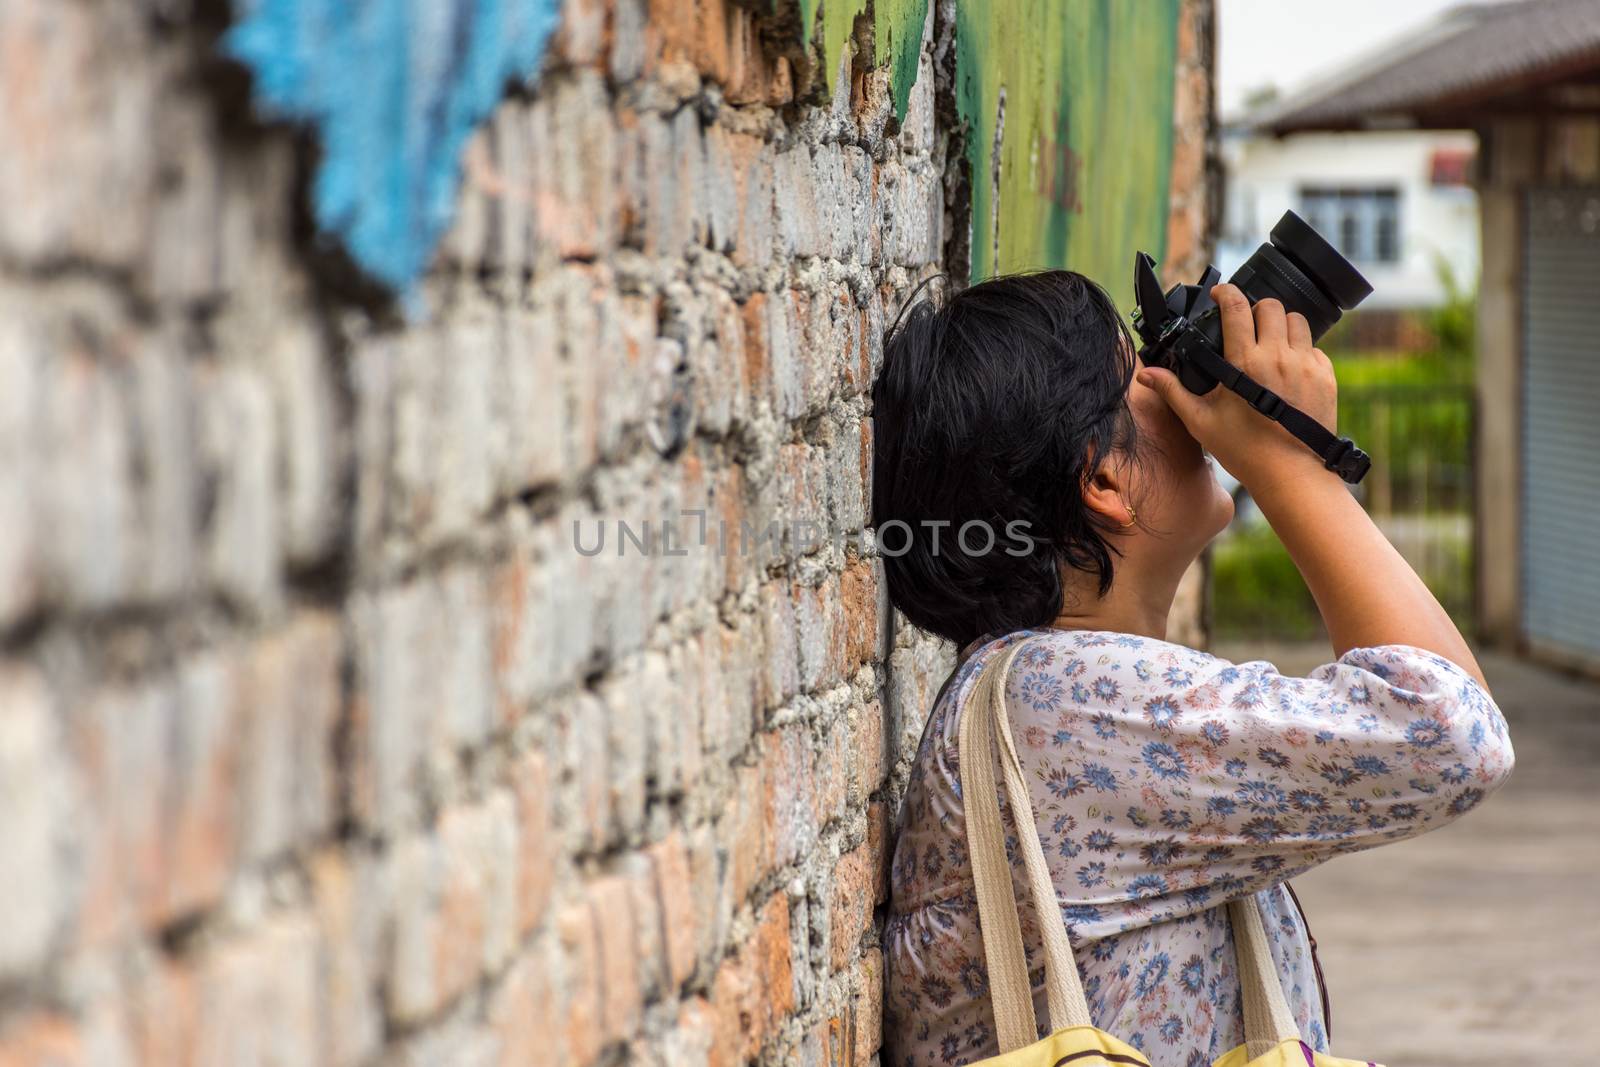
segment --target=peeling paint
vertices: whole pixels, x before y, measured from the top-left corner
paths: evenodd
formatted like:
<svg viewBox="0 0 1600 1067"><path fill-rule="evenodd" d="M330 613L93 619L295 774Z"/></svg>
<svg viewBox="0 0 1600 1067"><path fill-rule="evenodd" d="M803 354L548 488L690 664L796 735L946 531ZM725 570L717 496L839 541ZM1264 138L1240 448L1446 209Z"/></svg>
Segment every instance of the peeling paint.
<svg viewBox="0 0 1600 1067"><path fill-rule="evenodd" d="M918 77L922 40L928 12L929 0L876 0L874 7L874 37L879 61L887 63L891 74L891 87L896 116L903 120L908 106L910 93Z"/></svg>
<svg viewBox="0 0 1600 1067"><path fill-rule="evenodd" d="M1029 268L1066 267L1085 273L1119 295L1135 249L1164 253L1171 154L1178 0L965 0L956 6L956 108L968 125L967 156L972 180L972 280Z"/></svg>
<svg viewBox="0 0 1600 1067"><path fill-rule="evenodd" d="M972 181L972 279L1030 267L1070 266L1116 288L1134 248L1164 252L1178 0L962 0L956 9L956 106L967 125L967 155ZM236 0L237 25L223 38L224 50L254 71L257 106L267 116L310 124L319 136L323 155L312 185L312 210L320 231L340 241L360 268L401 295L410 295L450 223L460 183L460 155L474 127L488 117L510 84L532 80L561 13L558 0ZM895 113L903 120L916 78L930 0L872 0L873 63L888 68ZM825 80L835 79L858 18L869 14L869 0L787 0L797 4L803 42L820 45Z"/></svg>
<svg viewBox="0 0 1600 1067"><path fill-rule="evenodd" d="M353 260L375 279L404 294L426 270L435 245L449 227L460 182L460 155L472 130L490 114L509 84L533 78L561 11L557 0L235 0L237 20L222 42L224 51L253 70L256 105L269 117L311 124L319 135L323 155L311 189L312 210L321 232L341 240Z"/></svg>
<svg viewBox="0 0 1600 1067"><path fill-rule="evenodd" d="M875 0L872 6L872 22L875 54L873 58L875 65L889 67L891 89L896 116L904 119L911 91L917 79L922 41L930 0ZM868 0L799 0L800 22L803 35L815 32L820 11L824 77L831 86L857 18L867 12Z"/></svg>

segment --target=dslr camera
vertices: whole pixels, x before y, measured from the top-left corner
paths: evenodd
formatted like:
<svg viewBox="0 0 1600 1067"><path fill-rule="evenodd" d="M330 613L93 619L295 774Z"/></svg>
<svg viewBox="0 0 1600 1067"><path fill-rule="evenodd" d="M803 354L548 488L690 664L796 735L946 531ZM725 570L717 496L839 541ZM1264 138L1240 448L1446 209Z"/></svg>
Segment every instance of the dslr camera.
<svg viewBox="0 0 1600 1067"><path fill-rule="evenodd" d="M1279 422L1349 484L1359 483L1370 467L1370 458L1347 437L1337 437L1320 423L1257 382L1224 358L1220 313L1209 293L1221 274L1209 264L1197 285L1176 285L1163 294L1151 255L1137 252L1134 280L1136 307L1131 320L1142 343L1138 356L1145 364L1171 370L1189 391L1203 395L1220 383L1245 399L1258 413ZM1337 250L1293 211L1286 211L1268 237L1228 281L1242 291L1252 306L1262 299L1275 298L1307 319L1314 342L1373 291L1371 285Z"/></svg>

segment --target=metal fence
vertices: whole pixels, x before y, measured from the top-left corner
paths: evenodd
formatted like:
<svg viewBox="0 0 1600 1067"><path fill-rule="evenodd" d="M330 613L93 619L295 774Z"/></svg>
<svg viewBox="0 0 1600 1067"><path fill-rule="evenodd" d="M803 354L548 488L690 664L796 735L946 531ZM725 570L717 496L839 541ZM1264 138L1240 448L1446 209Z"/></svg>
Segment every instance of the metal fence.
<svg viewBox="0 0 1600 1067"><path fill-rule="evenodd" d="M1354 492L1373 519L1464 629L1472 622L1475 535L1473 516L1475 396L1470 383L1439 385L1365 385L1340 388L1339 432L1352 438L1373 457L1372 469ZM1315 605L1282 547L1247 501L1242 501L1235 524L1219 538L1212 552L1211 631L1219 637L1309 636L1322 630Z"/></svg>

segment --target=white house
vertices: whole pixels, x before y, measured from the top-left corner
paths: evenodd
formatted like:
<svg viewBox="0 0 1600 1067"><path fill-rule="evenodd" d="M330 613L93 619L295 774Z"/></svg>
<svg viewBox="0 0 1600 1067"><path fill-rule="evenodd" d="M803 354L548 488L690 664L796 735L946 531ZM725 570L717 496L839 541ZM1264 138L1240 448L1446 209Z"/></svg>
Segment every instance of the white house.
<svg viewBox="0 0 1600 1067"><path fill-rule="evenodd" d="M1472 129L1482 147L1471 176L1476 188L1483 264L1476 321L1475 542L1478 636L1600 676L1600 389L1600 117L1600 3L1588 0L1464 4L1365 62L1352 64L1341 79L1255 117L1255 128L1294 143L1350 144L1349 157L1367 166L1368 148L1390 138L1458 137L1453 131ZM1401 203L1401 232L1417 231ZM1339 152L1327 152L1328 165L1338 165Z"/></svg>
<svg viewBox="0 0 1600 1067"><path fill-rule="evenodd" d="M1417 309L1440 305L1448 296L1439 276L1438 260L1442 255L1459 284L1471 289L1479 269L1478 201L1470 183L1477 136L1470 132L1403 130L1371 132L1308 132L1279 137L1257 131L1248 121L1225 127L1222 138L1225 196L1217 265L1226 279L1264 239L1285 210L1295 210L1346 255L1375 287L1361 309Z"/></svg>

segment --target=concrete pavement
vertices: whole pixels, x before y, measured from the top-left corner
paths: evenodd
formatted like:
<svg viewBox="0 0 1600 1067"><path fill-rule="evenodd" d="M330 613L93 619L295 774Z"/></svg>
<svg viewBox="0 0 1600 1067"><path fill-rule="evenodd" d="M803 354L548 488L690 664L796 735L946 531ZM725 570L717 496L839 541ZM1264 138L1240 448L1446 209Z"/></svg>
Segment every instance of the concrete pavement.
<svg viewBox="0 0 1600 1067"><path fill-rule="evenodd" d="M1510 725L1518 766L1503 790L1462 820L1420 838L1339 859L1294 881L1318 941L1331 999L1334 1053L1399 1067L1495 1067L1542 1058L1535 1053L1590 1055L1600 1046L1600 686L1505 656L1485 652L1479 657L1492 691ZM1300 674L1332 658L1327 646L1221 645L1214 651L1232 660L1269 659L1285 673Z"/></svg>

